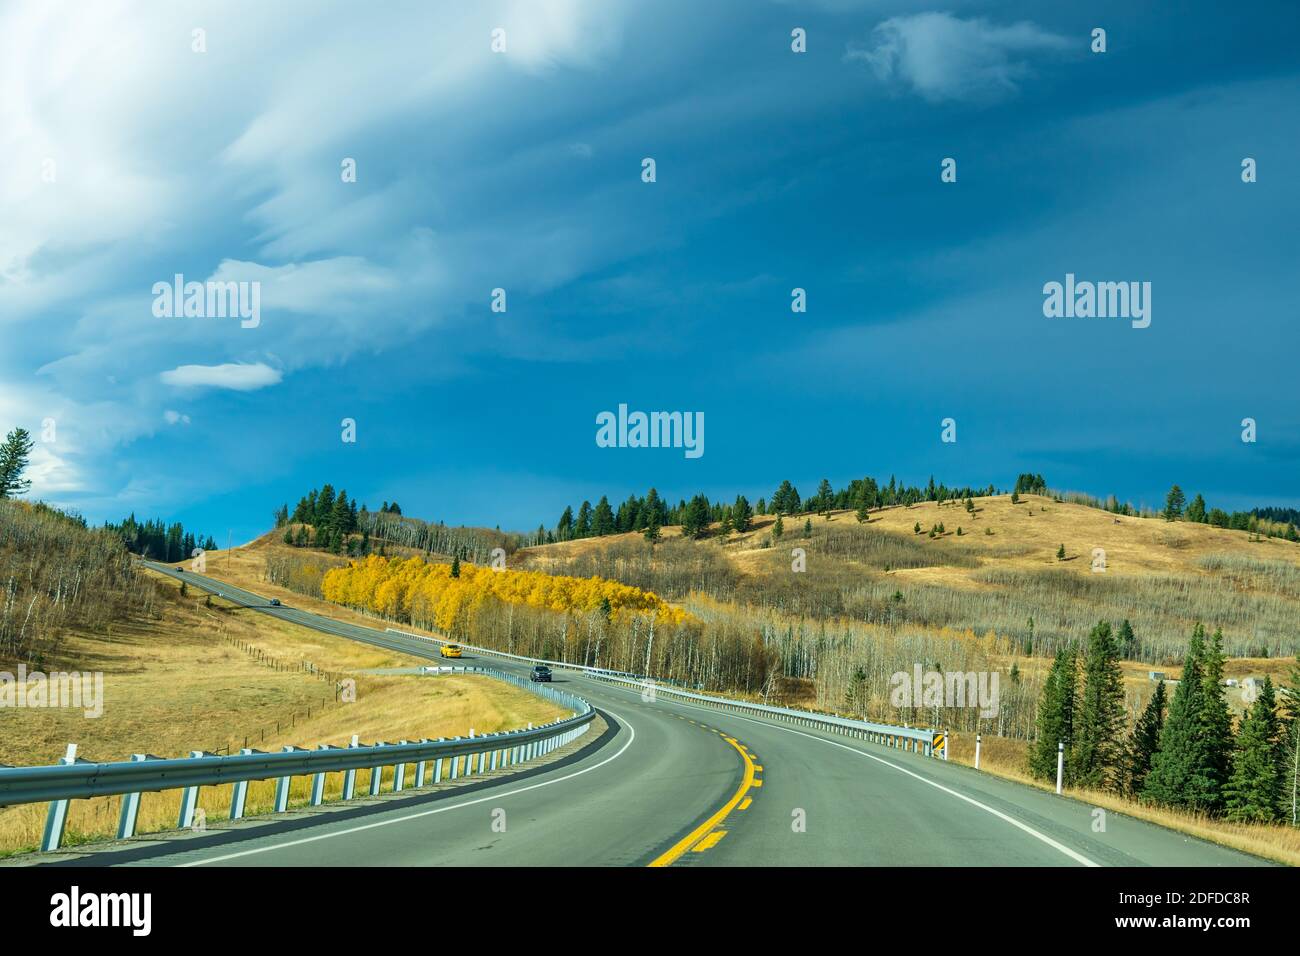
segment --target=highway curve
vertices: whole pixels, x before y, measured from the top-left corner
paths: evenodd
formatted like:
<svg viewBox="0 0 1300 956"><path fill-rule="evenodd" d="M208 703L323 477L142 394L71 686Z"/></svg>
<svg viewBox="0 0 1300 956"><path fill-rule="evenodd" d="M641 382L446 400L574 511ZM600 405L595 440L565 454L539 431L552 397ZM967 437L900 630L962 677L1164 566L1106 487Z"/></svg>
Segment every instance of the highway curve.
<svg viewBox="0 0 1300 956"><path fill-rule="evenodd" d="M699 865L1214 866L1263 865L1265 861L1112 812L1104 814L1103 831L1091 806L952 764L830 734L667 700L644 701L641 692L558 670L555 683L585 698L601 711L610 728L563 761L437 793L419 793L356 812L336 812L178 840L147 842L56 861L53 865L516 865ZM150 567L253 609L321 631L426 657L438 656L427 642L335 621L287 607L271 607L264 598L213 579L153 563ZM524 665L485 656L481 663L506 671L525 672Z"/></svg>

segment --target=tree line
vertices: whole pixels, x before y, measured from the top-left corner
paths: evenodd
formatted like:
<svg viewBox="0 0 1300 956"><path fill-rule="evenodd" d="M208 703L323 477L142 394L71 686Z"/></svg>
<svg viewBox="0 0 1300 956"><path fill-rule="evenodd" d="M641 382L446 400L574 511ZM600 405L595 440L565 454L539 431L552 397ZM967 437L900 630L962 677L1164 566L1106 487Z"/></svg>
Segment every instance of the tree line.
<svg viewBox="0 0 1300 956"><path fill-rule="evenodd" d="M194 556L196 550L217 551L217 543L211 535L206 537L186 531L182 523L177 522L167 525L161 518L139 522L133 513L118 525L107 521L103 528L120 536L128 552L165 563L180 562Z"/></svg>
<svg viewBox="0 0 1300 956"><path fill-rule="evenodd" d="M1051 781L1057 776L1058 745L1064 744L1063 781L1074 786L1113 791L1147 803L1253 823L1300 822L1297 805L1300 794L1300 665L1293 666L1289 686L1277 691L1268 677L1246 694L1248 709L1235 726L1226 696L1222 630L1207 638L1204 627L1197 623L1190 639L1182 673L1170 702L1162 680L1129 731L1120 666L1121 646L1109 623L1101 621L1092 629L1083 647L1073 644L1058 651L1044 685L1037 713L1036 736L1027 756L1032 775Z"/></svg>
<svg viewBox="0 0 1300 956"><path fill-rule="evenodd" d="M287 545L323 550L350 557L363 557L375 552L384 557L391 545L424 552L426 557L443 554L480 563L488 563L494 548L502 548L509 554L524 544L541 543L545 534L527 536L475 528L453 528L405 516L397 502L384 501L378 511L371 511L366 504L360 504L343 489L336 493L332 485L326 484L303 496L291 513L286 505L274 510L275 528L283 530L282 539Z"/></svg>
<svg viewBox="0 0 1300 956"><path fill-rule="evenodd" d="M825 477L814 494L805 499L788 479L781 482L770 498L760 498L753 507L744 495L737 495L733 502L713 501L701 493L672 507L652 487L644 497L633 494L615 510L605 495L593 506L585 499L577 509L567 506L553 529L544 533L544 543L641 531L650 542L658 539L663 525L680 525L685 537L702 538L713 524L718 524L723 533L748 531L754 515L788 516L814 513L825 514L838 510L855 510L859 521L869 520L866 516L872 509L900 504L909 505L925 501L943 502L1000 493L991 484L986 488L950 487L931 478L925 487L907 486L891 476L887 485L871 477L856 479L837 491ZM1045 488L1041 475L1035 478Z"/></svg>
<svg viewBox="0 0 1300 956"><path fill-rule="evenodd" d="M1270 537L1280 537L1290 541L1300 541L1300 536L1295 523L1296 514L1294 509L1265 508L1229 513L1219 508L1208 508L1204 498L1199 492L1189 504L1180 486L1175 483L1168 492L1162 516L1168 521L1182 520L1235 530L1242 530Z"/></svg>

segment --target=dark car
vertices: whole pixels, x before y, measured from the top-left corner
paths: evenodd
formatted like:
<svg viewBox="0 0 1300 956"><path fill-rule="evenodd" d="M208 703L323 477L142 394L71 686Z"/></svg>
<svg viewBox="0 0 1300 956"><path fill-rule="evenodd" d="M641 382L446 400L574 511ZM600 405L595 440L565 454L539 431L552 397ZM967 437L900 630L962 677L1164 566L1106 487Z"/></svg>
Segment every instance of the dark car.
<svg viewBox="0 0 1300 956"><path fill-rule="evenodd" d="M177 572L184 572L184 568L179 566L176 569Z"/></svg>
<svg viewBox="0 0 1300 956"><path fill-rule="evenodd" d="M271 598L269 604L273 607L277 607L281 606L280 600L276 598Z"/></svg>
<svg viewBox="0 0 1300 956"><path fill-rule="evenodd" d="M530 680L536 682L552 682L552 673L550 668L545 665L535 665L530 674Z"/></svg>

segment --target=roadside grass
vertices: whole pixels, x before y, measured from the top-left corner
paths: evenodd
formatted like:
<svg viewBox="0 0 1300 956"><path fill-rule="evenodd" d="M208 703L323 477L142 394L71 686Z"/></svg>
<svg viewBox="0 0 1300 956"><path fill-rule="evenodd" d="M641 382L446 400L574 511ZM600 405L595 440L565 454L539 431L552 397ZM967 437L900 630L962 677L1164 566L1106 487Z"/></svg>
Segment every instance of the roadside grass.
<svg viewBox="0 0 1300 956"><path fill-rule="evenodd" d="M365 673L367 669L418 666L429 661L313 631L213 599L211 608L194 588L182 598L178 583L169 579L161 586L170 590L158 617L113 623L94 634L73 632L62 644L59 661L46 663L47 670L104 671L103 716L88 720L81 711L64 708L0 708L0 763L22 766L54 763L73 741L82 760L126 760L135 752L175 758L195 750L235 752L242 746L271 751L290 745L312 748L320 744L346 745L354 733L364 742L445 737L498 731L543 723L562 715L560 708L517 688L476 675L385 675ZM67 844L112 837L121 797L72 802L67 829ZM0 856L38 847L47 807L41 804L0 808ZM174 828L180 806L178 790L143 796L138 833ZM302 661L355 681L356 701L336 703L334 683L299 668ZM200 804L211 821L227 817L230 786L201 791ZM249 785L248 813L263 812L272 806L274 782ZM292 799L308 799L310 780L293 780ZM342 784L335 774L328 782L327 793L338 795ZM14 672L16 663L0 661L0 669ZM368 774L360 774L358 790L368 783Z"/></svg>
<svg viewBox="0 0 1300 956"><path fill-rule="evenodd" d="M1065 787L1064 795L1092 806L1119 813L1219 845L1290 866L1300 866L1300 829L1282 825L1242 824L1194 813L1140 803L1111 792ZM1056 785L1030 776L1026 769L1028 742L986 734L982 737L980 771L1054 794ZM975 734L953 733L949 742L951 761L974 767Z"/></svg>

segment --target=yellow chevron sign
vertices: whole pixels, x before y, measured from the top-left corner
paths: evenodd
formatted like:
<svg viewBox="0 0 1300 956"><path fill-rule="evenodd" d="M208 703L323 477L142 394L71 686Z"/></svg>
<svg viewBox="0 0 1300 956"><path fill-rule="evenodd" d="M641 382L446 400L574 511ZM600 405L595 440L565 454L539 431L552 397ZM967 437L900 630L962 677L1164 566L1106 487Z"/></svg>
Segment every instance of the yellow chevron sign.
<svg viewBox="0 0 1300 956"><path fill-rule="evenodd" d="M942 733L935 733L933 736L932 747L933 753L937 755L943 752L946 746L946 734Z"/></svg>

